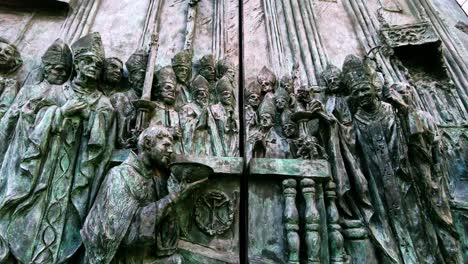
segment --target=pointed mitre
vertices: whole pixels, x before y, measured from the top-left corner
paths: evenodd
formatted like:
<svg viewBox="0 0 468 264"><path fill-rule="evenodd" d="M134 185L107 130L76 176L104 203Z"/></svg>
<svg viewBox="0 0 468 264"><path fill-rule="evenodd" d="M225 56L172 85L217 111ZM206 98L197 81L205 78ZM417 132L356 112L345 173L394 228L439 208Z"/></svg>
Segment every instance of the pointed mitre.
<svg viewBox="0 0 468 264"><path fill-rule="evenodd" d="M357 85L362 83L366 83L370 84L371 83L369 75L366 73L365 68L362 61L357 57L353 55L348 55L345 59L342 69L343 82L345 83L347 87L351 88Z"/></svg>
<svg viewBox="0 0 468 264"><path fill-rule="evenodd" d="M97 57L104 61L105 57L105 52L101 37L97 31L93 33L89 34L82 37L72 44L72 48L74 56L74 59L80 58L82 56L88 55L92 55Z"/></svg>
<svg viewBox="0 0 468 264"><path fill-rule="evenodd" d="M334 77L338 77L341 75L341 71L339 68L332 64L328 64L326 68L321 74L322 79L326 81L327 81Z"/></svg>
<svg viewBox="0 0 468 264"><path fill-rule="evenodd" d="M185 66L191 68L192 62L192 55L190 51L191 50L184 50L180 52L179 52L172 58L171 62L173 67L176 66Z"/></svg>
<svg viewBox="0 0 468 264"><path fill-rule="evenodd" d="M129 57L125 64L125 65L127 69L130 73L143 69L144 70L146 70L148 58L148 55L144 50L138 49Z"/></svg>
<svg viewBox="0 0 468 264"><path fill-rule="evenodd" d="M57 39L46 51L42 57L42 62L45 64L52 64L54 65L61 64L67 67L67 69L72 67L72 53L68 45L61 40L62 39Z"/></svg>
<svg viewBox="0 0 468 264"><path fill-rule="evenodd" d="M172 66L166 66L156 71L156 75L155 76L157 80L157 83L168 83L166 82L175 83L176 81L176 76L174 71L172 68Z"/></svg>
<svg viewBox="0 0 468 264"><path fill-rule="evenodd" d="M273 118L275 115L275 106L273 101L273 97L265 97L261 103L258 110L260 116L261 116L265 114L270 114Z"/></svg>
<svg viewBox="0 0 468 264"><path fill-rule="evenodd" d="M258 82L262 82L262 80L265 81L269 81L271 85L275 85L276 83L276 77L274 73L269 69L265 66L264 66L260 72L257 77Z"/></svg>
<svg viewBox="0 0 468 264"><path fill-rule="evenodd" d="M203 90L208 91L210 85L208 81L201 75L197 75L193 81L191 86L192 88L192 92L198 91L199 90Z"/></svg>

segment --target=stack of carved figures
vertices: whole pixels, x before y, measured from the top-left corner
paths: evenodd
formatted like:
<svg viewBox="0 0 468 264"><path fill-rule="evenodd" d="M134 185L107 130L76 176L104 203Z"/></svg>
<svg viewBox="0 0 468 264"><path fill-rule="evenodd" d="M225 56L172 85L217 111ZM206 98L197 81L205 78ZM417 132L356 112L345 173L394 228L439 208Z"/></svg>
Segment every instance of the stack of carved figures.
<svg viewBox="0 0 468 264"><path fill-rule="evenodd" d="M14 74L22 64L21 56L16 47L0 38L0 136L0 263L183 263L183 257L176 253L180 233L174 207L207 180L210 168L198 168L197 177L189 179L169 173L168 167L176 153L209 156L238 156L238 119L235 113L236 104L235 93L236 88L234 66L226 59L217 61L210 55L204 56L195 64L198 74L192 76L192 51L186 50L176 54L171 65L156 68L150 90L151 98L142 98L148 58L147 51L136 51L125 63L129 78L124 77L124 63L118 58L106 58L100 33L92 33L79 39L70 46L58 39L41 55L42 70L39 76L20 88ZM123 148L132 150L121 164L110 169L111 153Z"/></svg>
<svg viewBox="0 0 468 264"><path fill-rule="evenodd" d="M278 79L272 71L265 67L258 73L257 78L247 83L245 112L248 158L267 161L273 164L275 159L287 160L289 164L309 164L296 160L327 161L330 167L331 180L322 181L302 175L302 179L292 178L283 180L284 211L283 218L288 263L323 263L325 250L330 263L462 263L458 234L454 228L449 203L446 164L441 152L441 138L434 118L427 112L420 110L416 105L414 87L408 83L383 84L379 79L377 69L371 58L367 57L363 60L350 54L345 60L341 70L330 64L321 75L324 86L309 87L302 85L297 75L298 70L296 65L291 74ZM317 192L321 187L325 197L325 210L320 210ZM274 165L269 167L268 175L276 174ZM295 198L300 192L303 197L303 202ZM321 214L326 214L326 221L321 221Z"/></svg>

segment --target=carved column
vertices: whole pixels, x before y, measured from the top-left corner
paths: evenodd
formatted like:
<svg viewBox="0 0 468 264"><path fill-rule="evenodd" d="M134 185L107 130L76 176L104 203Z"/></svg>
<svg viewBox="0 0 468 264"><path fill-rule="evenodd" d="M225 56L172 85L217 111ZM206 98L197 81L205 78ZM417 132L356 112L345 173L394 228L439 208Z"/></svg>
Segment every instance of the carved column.
<svg viewBox="0 0 468 264"><path fill-rule="evenodd" d="M378 263L377 259L374 253L374 249L371 242L368 237L367 229L363 225L363 223L359 220L348 220L343 223L344 226L343 235L346 241L344 246L349 254L351 263L366 263L371 264Z"/></svg>
<svg viewBox="0 0 468 264"><path fill-rule="evenodd" d="M293 264L299 264L299 254L300 240L298 232L299 230L299 216L298 211L296 205L296 188L297 184L296 180L292 179L288 179L283 181L283 192L285 200L284 213L284 223L286 231L287 242L288 248L288 263Z"/></svg>
<svg viewBox="0 0 468 264"><path fill-rule="evenodd" d="M330 259L331 263L344 263L344 254L345 256L344 247L344 241L343 236L341 233L341 227L339 223L339 214L337 209L335 200L336 198L336 191L335 193L336 184L331 181L330 180L326 186L326 201L328 230L330 253Z"/></svg>
<svg viewBox="0 0 468 264"><path fill-rule="evenodd" d="M314 180L310 179L303 179L301 182L301 186L303 195L305 202L305 226L306 232L305 237L307 252L307 263L320 263L320 256L321 250L320 244L321 240L319 231L320 227L320 215L317 209L315 191L315 184Z"/></svg>

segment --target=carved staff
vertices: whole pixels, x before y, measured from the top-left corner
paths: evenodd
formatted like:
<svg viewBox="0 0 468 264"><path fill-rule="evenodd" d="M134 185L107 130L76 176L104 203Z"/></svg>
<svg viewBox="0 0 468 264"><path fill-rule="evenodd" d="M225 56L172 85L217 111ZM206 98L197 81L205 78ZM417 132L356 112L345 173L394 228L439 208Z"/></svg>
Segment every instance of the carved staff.
<svg viewBox="0 0 468 264"><path fill-rule="evenodd" d="M191 49L195 31L196 20L197 12L197 4L202 0L190 0L189 5L189 9L187 15L187 24L185 34L185 40L184 49L189 50Z"/></svg>
<svg viewBox="0 0 468 264"><path fill-rule="evenodd" d="M151 35L151 39L149 47L148 61L146 71L144 83L142 96L140 100L135 104L138 109L138 114L136 124L137 131L141 131L147 127L148 123L148 115L151 110L155 108L151 101L151 92L158 48L159 46L159 20L164 0L159 0L156 7L158 11L152 10L153 15L153 19L150 21L154 21L153 26L153 31Z"/></svg>

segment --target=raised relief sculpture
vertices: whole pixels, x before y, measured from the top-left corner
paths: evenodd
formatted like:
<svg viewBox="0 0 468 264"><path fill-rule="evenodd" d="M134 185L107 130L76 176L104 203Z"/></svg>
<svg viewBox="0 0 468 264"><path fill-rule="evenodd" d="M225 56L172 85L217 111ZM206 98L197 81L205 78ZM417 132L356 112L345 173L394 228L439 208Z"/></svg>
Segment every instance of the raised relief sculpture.
<svg viewBox="0 0 468 264"><path fill-rule="evenodd" d="M57 86L63 85L68 79L71 73L72 65L72 55L69 47L62 40L58 39L45 52L42 57L43 71L42 75L44 79L41 83L22 87L11 106L0 121L0 133L3 139L0 143L1 152L0 157L0 219L2 219L0 226L1 234L7 234L7 230L10 218L14 208L24 199L28 197L28 193L31 192L34 186L28 176L24 174L19 166L26 151L28 146L31 142L29 136L30 132L34 130L36 118L35 117L35 112L41 96ZM9 247L6 236L0 235L0 262L8 259Z"/></svg>
<svg viewBox="0 0 468 264"><path fill-rule="evenodd" d="M104 61L104 51L99 33L92 33L81 38L72 45L76 75L69 84L54 87L37 99L33 115L35 127L29 131L25 150L16 168L20 169L21 191L10 197L8 212L9 216L5 222L6 227L4 233L13 257L22 263L57 263L69 261L81 245L79 231L94 199L115 142L114 110L109 99L98 90L98 84Z"/></svg>
<svg viewBox="0 0 468 264"><path fill-rule="evenodd" d="M224 151L213 114L209 105L209 83L203 76L199 75L193 80L191 85L194 101L182 107L181 112L181 125L183 128L183 141L186 154L196 155L217 156L223 156Z"/></svg>
<svg viewBox="0 0 468 264"><path fill-rule="evenodd" d="M231 228L234 218L234 208L233 201L229 197L229 196L222 192L217 190L213 190L200 196L195 203L195 220L198 227L204 232L211 236L216 235L221 235Z"/></svg>
<svg viewBox="0 0 468 264"><path fill-rule="evenodd" d="M172 134L165 126L156 125L146 129L140 134L138 142L138 154L132 152L124 162L110 170L102 184L95 202L84 224L81 234L86 250L86 259L88 263L104 264L111 263L183 263L183 257L177 253L180 232L177 217L174 208L177 203L192 193L206 178L189 183L184 181L174 183L180 186L170 191L168 187L168 181L175 181L174 176L169 175L168 168L173 153Z"/></svg>
<svg viewBox="0 0 468 264"><path fill-rule="evenodd" d="M154 104L154 108L150 116L149 126L161 125L167 128L172 134L174 142L174 151L178 154L183 154L184 152L182 141L182 131L180 126L179 113L175 110L175 105L177 93L176 88L176 74L171 66L166 66L156 71L152 91L152 97Z"/></svg>
<svg viewBox="0 0 468 264"><path fill-rule="evenodd" d="M192 55L190 50L185 50L176 54L172 59L172 66L176 76L177 81L177 85L176 89L178 94L176 101L176 107L179 108L183 107L186 104L192 102L192 96L190 92L189 82L190 82L192 75Z"/></svg>
<svg viewBox="0 0 468 264"><path fill-rule="evenodd" d="M436 237L435 241L439 246L440 252L444 259L448 263L462 263L459 247L458 235L454 227L449 202L448 184L447 175L444 171L440 145L440 133L431 115L425 111L417 110L414 99L413 90L409 84L405 83L395 83L390 88L389 99L396 107L404 135L406 139L408 147L408 156L410 160L412 173L415 175L415 182L418 189L418 193L434 226Z"/></svg>
<svg viewBox="0 0 468 264"><path fill-rule="evenodd" d="M238 156L239 136L238 137L239 120L235 112L236 108L236 101L234 87L230 79L226 75L216 82L215 91L218 103L211 106L210 110L217 125L219 135L223 144L224 154L221 156Z"/></svg>
<svg viewBox="0 0 468 264"><path fill-rule="evenodd" d="M145 51L141 50L137 50L131 55L125 64L128 71L128 81L131 89L133 89L138 97L141 97L145 78L145 74L148 60L148 55Z"/></svg>
<svg viewBox="0 0 468 264"><path fill-rule="evenodd" d="M116 112L117 134L117 143L116 141L117 148L130 148L134 146L136 142L133 134L132 127L134 124L136 117L136 111L132 103L137 100L137 95L134 89L125 89L123 86L123 62L117 58L113 57L111 58L106 58L104 62L103 78L101 86L101 90L110 100L112 105Z"/></svg>
<svg viewBox="0 0 468 264"><path fill-rule="evenodd" d="M435 262L438 255L434 249L432 229L423 212L417 194L411 173L408 169L406 146L396 113L392 106L379 100L375 91L371 76L365 71L364 66L360 59L354 56L348 56L343 66L343 73L346 84L349 88L357 109L353 119L353 126L356 131L356 142L360 151L359 154L363 162L362 167L369 182L369 189L372 204L374 211L367 224L374 238L384 252L384 258L396 263L404 262L418 263L422 261Z"/></svg>
<svg viewBox="0 0 468 264"><path fill-rule="evenodd" d="M51 0L31 5L32 0L0 0L0 181L0 263L121 263L290 263L331 263L460 264L468 261L468 237L466 233L468 165L468 68L463 36L452 27L464 14L461 9L443 8L450 0L379 0L367 5L367 0L349 0L338 4L296 0L246 0L200 1L137 0L135 5L114 5L100 1ZM66 13L53 2L66 2L70 9ZM240 179L248 177L248 188L239 189ZM109 38L105 43L94 30L102 30ZM248 240L248 252L241 252L243 240ZM248 230L238 224L246 215ZM330 17L337 18L337 23L328 23ZM340 34L326 34L331 28Z"/></svg>
<svg viewBox="0 0 468 264"><path fill-rule="evenodd" d="M15 75L16 71L20 68L23 63L21 56L17 48L12 44L6 40L0 37L0 118L3 116L13 102L18 91L19 87L18 81L16 80Z"/></svg>

